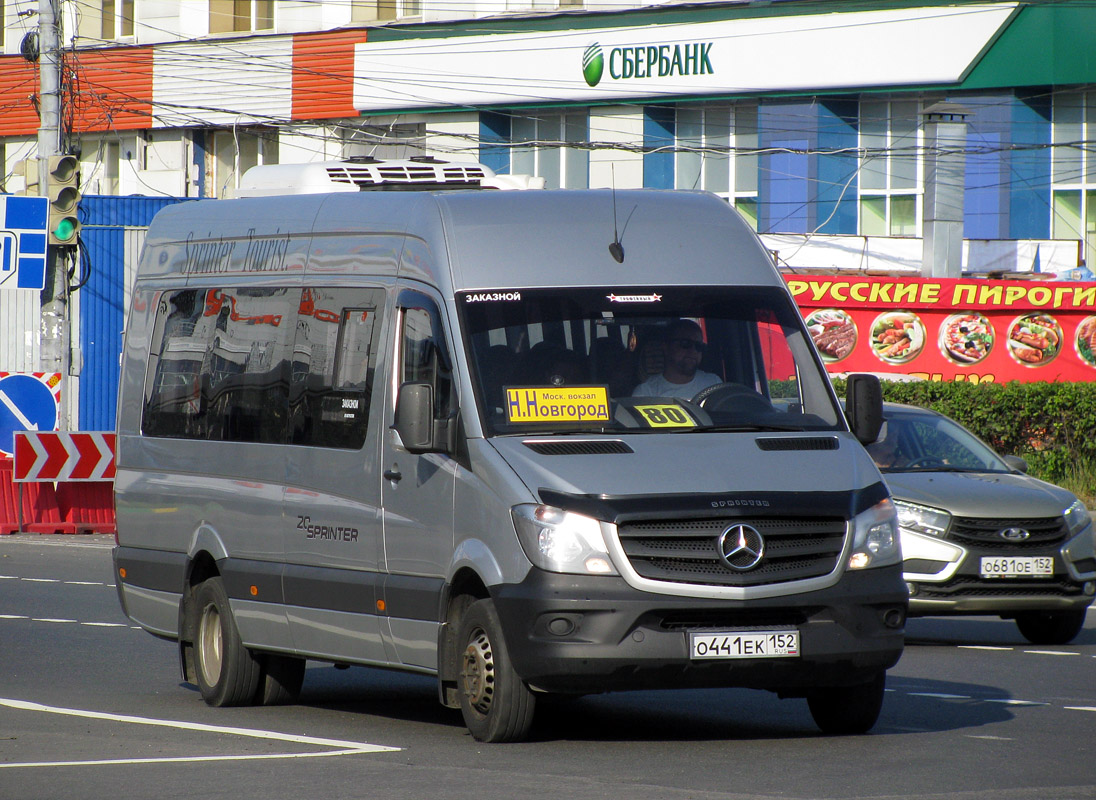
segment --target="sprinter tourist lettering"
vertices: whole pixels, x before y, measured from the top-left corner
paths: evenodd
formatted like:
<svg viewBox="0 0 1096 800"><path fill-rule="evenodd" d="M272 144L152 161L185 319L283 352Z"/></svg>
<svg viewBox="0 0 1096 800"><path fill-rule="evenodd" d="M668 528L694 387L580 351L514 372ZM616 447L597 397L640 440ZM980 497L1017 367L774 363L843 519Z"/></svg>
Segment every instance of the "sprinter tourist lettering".
<svg viewBox="0 0 1096 800"><path fill-rule="evenodd" d="M587 387L551 388L536 387L506 388L507 417L509 422L606 422L610 420L607 388L603 386Z"/></svg>

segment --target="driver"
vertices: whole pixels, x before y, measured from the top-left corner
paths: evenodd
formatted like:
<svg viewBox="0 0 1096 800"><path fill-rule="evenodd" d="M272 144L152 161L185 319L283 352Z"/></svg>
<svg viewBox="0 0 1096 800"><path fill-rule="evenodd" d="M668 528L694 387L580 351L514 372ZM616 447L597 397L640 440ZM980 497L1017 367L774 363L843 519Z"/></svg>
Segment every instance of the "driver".
<svg viewBox="0 0 1096 800"><path fill-rule="evenodd" d="M875 442L866 446L867 450L879 468L897 468L908 465L910 462L899 443L899 426L888 421L884 421L879 437Z"/></svg>
<svg viewBox="0 0 1096 800"><path fill-rule="evenodd" d="M700 391L721 382L717 375L698 369L706 346L700 326L692 320L682 318L669 326L665 343L665 360L662 374L652 376L638 385L633 391L632 396L655 396L691 399Z"/></svg>

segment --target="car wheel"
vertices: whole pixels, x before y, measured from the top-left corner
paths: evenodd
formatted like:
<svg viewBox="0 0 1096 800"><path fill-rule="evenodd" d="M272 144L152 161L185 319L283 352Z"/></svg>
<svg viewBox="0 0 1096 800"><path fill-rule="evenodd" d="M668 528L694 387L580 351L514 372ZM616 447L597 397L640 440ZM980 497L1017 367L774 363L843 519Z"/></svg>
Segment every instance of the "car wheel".
<svg viewBox="0 0 1096 800"><path fill-rule="evenodd" d="M212 706L250 705L254 703L260 682L260 664L251 652L242 644L229 604L227 594L220 578L209 578L199 585L196 592L196 602L198 611L197 630L194 645L198 687L205 702Z"/></svg>
<svg viewBox="0 0 1096 800"><path fill-rule="evenodd" d="M511 742L524 740L531 726L535 707L535 697L512 667L496 610L490 600L479 600L468 607L460 622L457 657L459 661L458 691L463 718L468 729L477 740L485 742Z"/></svg>
<svg viewBox="0 0 1096 800"><path fill-rule="evenodd" d="M1084 625L1087 608L1077 611L1047 612L1025 612L1017 615L1015 621L1020 632L1030 643L1045 645L1058 645L1070 643L1079 633Z"/></svg>
<svg viewBox="0 0 1096 800"><path fill-rule="evenodd" d="M847 687L830 687L814 691L808 695L808 705L813 719L822 732L829 735L851 735L867 733L875 724L881 711L885 690L885 672L881 672L866 683Z"/></svg>

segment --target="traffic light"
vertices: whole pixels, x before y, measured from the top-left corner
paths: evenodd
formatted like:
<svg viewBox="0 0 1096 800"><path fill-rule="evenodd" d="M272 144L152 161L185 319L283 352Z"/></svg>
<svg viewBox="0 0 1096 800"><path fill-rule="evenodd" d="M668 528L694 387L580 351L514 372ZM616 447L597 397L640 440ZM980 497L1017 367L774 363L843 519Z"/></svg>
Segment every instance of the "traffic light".
<svg viewBox="0 0 1096 800"><path fill-rule="evenodd" d="M79 159L73 155L56 155L49 158L47 194L49 201L49 243L53 245L76 245L81 226L77 214L81 194L79 190L80 168Z"/></svg>

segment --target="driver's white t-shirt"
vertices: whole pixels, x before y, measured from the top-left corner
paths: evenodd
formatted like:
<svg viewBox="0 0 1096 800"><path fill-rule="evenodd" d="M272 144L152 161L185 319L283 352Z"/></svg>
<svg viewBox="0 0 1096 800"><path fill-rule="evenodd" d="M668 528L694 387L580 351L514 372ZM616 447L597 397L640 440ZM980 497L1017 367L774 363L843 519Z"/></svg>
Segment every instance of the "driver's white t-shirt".
<svg viewBox="0 0 1096 800"><path fill-rule="evenodd" d="M669 382L662 374L653 376L641 383L634 389L632 396L677 397L691 400L697 393L706 388L722 382L717 375L698 370L691 381L681 384Z"/></svg>

